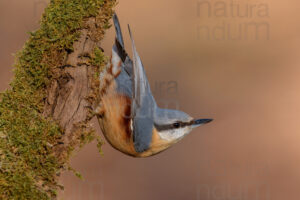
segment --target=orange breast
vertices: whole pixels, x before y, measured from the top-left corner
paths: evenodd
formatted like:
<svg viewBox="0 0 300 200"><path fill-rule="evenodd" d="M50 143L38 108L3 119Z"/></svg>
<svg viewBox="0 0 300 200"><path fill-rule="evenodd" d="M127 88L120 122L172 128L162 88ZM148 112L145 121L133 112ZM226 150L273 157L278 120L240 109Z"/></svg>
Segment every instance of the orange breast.
<svg viewBox="0 0 300 200"><path fill-rule="evenodd" d="M101 100L102 106L103 106L104 114L101 118L98 118L102 131L107 140L113 147L122 152L131 155L137 154L136 153L133 146L132 133L130 126L131 103L131 99L127 96L116 93L116 82L113 80L106 92L103 96Z"/></svg>
<svg viewBox="0 0 300 200"><path fill-rule="evenodd" d="M130 117L131 113L131 99L127 96L116 93L116 82L113 80L107 89L101 100L104 112L103 116L98 118L100 126L105 137L110 144L116 149L126 154L136 157L147 157L158 153L166 149L172 145L169 142L161 139L155 128L153 128L152 135L152 141L148 150L139 154L135 151L131 127L131 121Z"/></svg>

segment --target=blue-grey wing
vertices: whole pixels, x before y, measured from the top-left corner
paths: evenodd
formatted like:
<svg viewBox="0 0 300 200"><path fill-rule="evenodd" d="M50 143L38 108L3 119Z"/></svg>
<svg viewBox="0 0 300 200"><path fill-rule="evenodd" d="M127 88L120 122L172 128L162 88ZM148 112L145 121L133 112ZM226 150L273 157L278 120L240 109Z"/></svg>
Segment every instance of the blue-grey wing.
<svg viewBox="0 0 300 200"><path fill-rule="evenodd" d="M133 132L133 136L134 145L136 152L143 152L149 149L152 139L152 132L154 123L152 114L151 110L151 106L147 106L147 104L151 104L153 102L149 102L143 101L143 103L141 107L136 110L135 115L132 120Z"/></svg>
<svg viewBox="0 0 300 200"><path fill-rule="evenodd" d="M113 47L113 51L119 56L122 61L121 71L120 75L116 79L118 92L128 95L132 99L131 112L132 123L133 131L132 129L135 150L138 152L143 152L150 148L149 147L151 143L152 137L152 131L154 123L153 120L153 109L156 105L149 86L144 70L141 60L135 48L134 42L132 36L132 43L134 59L132 61L125 50L123 38L121 29L117 15L114 15L113 19L116 31L116 38L115 43Z"/></svg>
<svg viewBox="0 0 300 200"><path fill-rule="evenodd" d="M132 96L132 82L130 76L128 76L128 75L124 68L122 68L121 71L120 75L116 78L115 79L115 80L117 84L117 89L118 93L124 94L130 98L131 100Z"/></svg>
<svg viewBox="0 0 300 200"><path fill-rule="evenodd" d="M142 62L136 50L135 44L129 26L128 26L131 39L133 52L132 85L132 96L133 94L131 109L132 114L133 118L133 126L134 142L135 150L138 152L143 152L149 149L151 143L152 137L152 132L154 124L153 120L154 110L156 108L156 104L151 92L150 86L147 79Z"/></svg>

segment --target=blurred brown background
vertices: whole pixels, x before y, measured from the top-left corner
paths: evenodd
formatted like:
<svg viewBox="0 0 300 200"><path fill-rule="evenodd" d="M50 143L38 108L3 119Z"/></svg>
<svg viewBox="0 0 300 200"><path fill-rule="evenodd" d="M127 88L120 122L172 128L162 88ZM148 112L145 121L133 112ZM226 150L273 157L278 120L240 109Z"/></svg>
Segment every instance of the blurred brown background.
<svg viewBox="0 0 300 200"><path fill-rule="evenodd" d="M174 147L154 157L143 159L135 159L119 153L107 144L103 146L104 156L100 156L94 143L85 147L73 157L71 162L73 167L82 173L84 180L80 180L71 173L65 173L61 180L66 190L60 194L61 199L140 200L183 200L300 200L300 148L299 144L300 132L299 114L300 110L300 56L300 42L299 1L243 0L230 1L176 0L161 1L157 0L120 0L117 10L122 25L128 51L131 51L126 25L130 23L133 30L138 50L142 58L153 90L158 102L164 106L167 101L171 107L177 107L195 117L213 117L215 121L198 129ZM7 89L13 76L12 67L14 59L12 54L20 50L28 36L27 32L37 29L40 16L47 4L47 0L0 0L0 70L1 90ZM103 46L109 56L114 37L114 30L110 29L103 42ZM175 93L168 90L172 81L176 81L178 87ZM95 127L100 131L95 120Z"/></svg>

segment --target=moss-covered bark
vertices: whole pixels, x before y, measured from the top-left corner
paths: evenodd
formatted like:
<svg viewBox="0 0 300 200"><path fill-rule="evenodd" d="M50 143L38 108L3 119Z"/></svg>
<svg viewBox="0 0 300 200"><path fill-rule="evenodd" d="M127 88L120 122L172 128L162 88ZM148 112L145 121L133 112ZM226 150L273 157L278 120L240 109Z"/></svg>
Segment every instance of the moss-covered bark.
<svg viewBox="0 0 300 200"><path fill-rule="evenodd" d="M103 0L51 0L42 17L40 29L34 32L30 33L30 37L23 49L17 55L15 67L15 77L11 84L11 88L1 94L0 111L0 199L55 199L58 187L57 178L62 167L68 162L68 156L58 157L54 147L59 144L64 135L64 128L59 125L59 122L44 114L45 104L48 93L48 89L53 80L60 76L60 68L65 65L66 58L73 50L74 43L78 41L82 32L86 25L88 19L92 17L100 19L101 23L96 24L94 33L99 33L89 37L96 37L95 41L102 39L104 34L104 30L110 27L108 20L111 18L115 1ZM105 59L99 50L96 50L94 55L90 55L92 65L95 65L100 71L100 67L105 61ZM84 129L80 129L81 144L91 140L92 136L90 132L85 132ZM74 142L69 144L67 155L79 144Z"/></svg>

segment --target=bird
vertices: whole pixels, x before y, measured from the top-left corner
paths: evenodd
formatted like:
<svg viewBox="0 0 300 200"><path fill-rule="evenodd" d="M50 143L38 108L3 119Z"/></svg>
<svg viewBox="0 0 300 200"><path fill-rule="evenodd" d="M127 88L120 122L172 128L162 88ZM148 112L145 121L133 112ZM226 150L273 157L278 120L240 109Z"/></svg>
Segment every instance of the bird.
<svg viewBox="0 0 300 200"><path fill-rule="evenodd" d="M175 144L189 134L195 128L213 121L213 119L195 119L184 112L176 110L160 108L157 104L152 94L150 86L140 57L137 51L132 33L129 24L128 29L131 41L133 56L132 60L125 50L123 37L118 17L115 13L113 19L116 35L110 59L106 67L100 74L100 91L101 99L97 109L95 109L101 130L108 143L113 147L119 151L130 156L143 158L155 155L167 149Z"/></svg>

